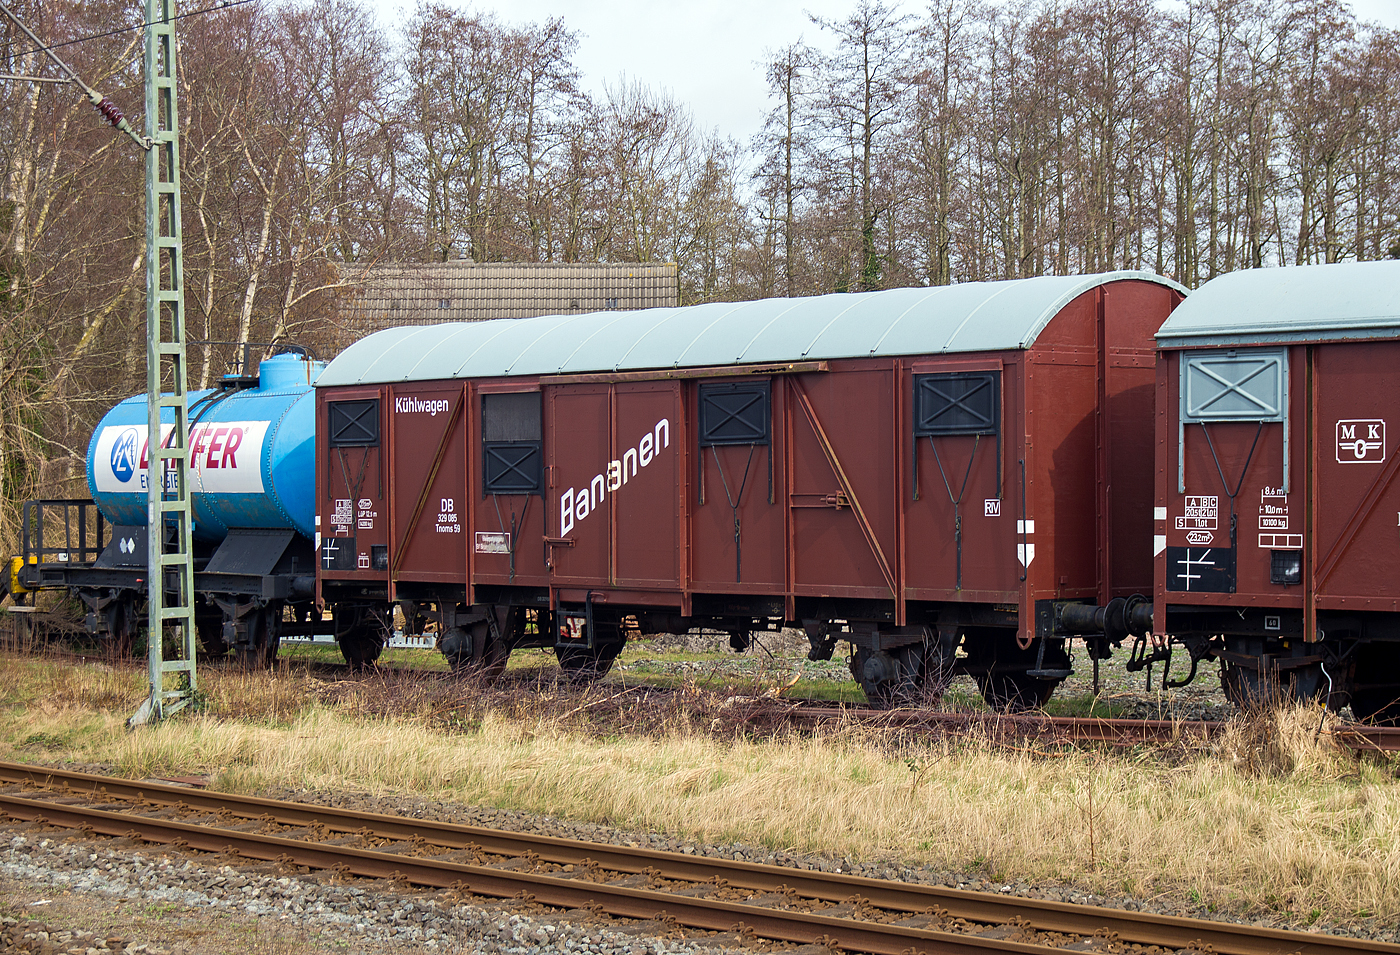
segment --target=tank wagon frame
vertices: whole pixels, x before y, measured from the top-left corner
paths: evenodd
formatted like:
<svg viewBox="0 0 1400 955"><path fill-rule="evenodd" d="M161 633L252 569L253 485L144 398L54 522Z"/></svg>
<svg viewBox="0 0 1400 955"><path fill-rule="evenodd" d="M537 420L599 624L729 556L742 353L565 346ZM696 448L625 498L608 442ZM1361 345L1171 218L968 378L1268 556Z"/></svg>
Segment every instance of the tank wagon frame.
<svg viewBox="0 0 1400 955"><path fill-rule="evenodd" d="M318 601L335 606L346 657L358 661L376 657L395 604L408 620L433 619L452 663L495 671L517 646L552 647L568 671L584 679L605 671L630 634L714 627L743 650L755 631L802 626L816 658L830 658L838 638L853 645L852 671L872 699L885 702L940 688L955 671L972 673L995 705L1038 705L1070 671L1065 636L1088 632L1103 644L1150 628L1152 489L1154 334L1186 290L1151 273L1128 272L874 293L383 331L352 345L317 381Z"/></svg>
<svg viewBox="0 0 1400 955"><path fill-rule="evenodd" d="M1400 262L1367 262L1244 271L1218 277L1193 293L1159 330L1157 462L1155 630L1164 644L1172 636L1198 659L1219 659L1226 690L1241 703L1282 693L1327 699L1334 708L1349 703L1356 718L1395 721L1400 711L1400 441Z"/></svg>

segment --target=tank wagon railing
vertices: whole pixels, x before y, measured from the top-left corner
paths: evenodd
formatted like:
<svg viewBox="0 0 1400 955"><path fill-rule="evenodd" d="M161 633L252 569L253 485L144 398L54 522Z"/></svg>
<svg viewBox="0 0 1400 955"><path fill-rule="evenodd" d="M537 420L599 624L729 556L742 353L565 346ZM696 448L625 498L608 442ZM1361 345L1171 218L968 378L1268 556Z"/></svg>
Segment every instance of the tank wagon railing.
<svg viewBox="0 0 1400 955"><path fill-rule="evenodd" d="M22 575L30 579L26 583L38 583L38 566L57 564L80 565L95 562L110 539L110 526L91 499L46 499L26 501L23 506Z"/></svg>

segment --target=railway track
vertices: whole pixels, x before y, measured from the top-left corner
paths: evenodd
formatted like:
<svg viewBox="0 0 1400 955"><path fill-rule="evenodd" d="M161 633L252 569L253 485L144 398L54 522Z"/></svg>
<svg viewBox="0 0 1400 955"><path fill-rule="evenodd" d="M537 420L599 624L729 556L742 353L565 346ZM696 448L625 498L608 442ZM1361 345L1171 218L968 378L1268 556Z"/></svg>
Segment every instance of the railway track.
<svg viewBox="0 0 1400 955"><path fill-rule="evenodd" d="M1105 743L1115 745L1198 743L1220 736L1229 724L1222 721L1190 721L1051 716L1041 713L1002 714L983 712L952 712L914 708L884 710L856 707L835 707L824 705L803 705L795 708L794 722L816 725L842 720L855 720L873 725L950 734L975 732L997 741L1029 739L1053 743ZM1344 723L1326 731L1340 744L1358 752L1400 752L1400 727Z"/></svg>
<svg viewBox="0 0 1400 955"><path fill-rule="evenodd" d="M586 842L240 796L0 762L0 812L10 820L91 835L133 838L186 851L217 853L369 879L391 879L419 886L500 899L518 899L585 914L655 922L657 933L679 929L726 933L737 941L763 939L867 953L1046 953L1070 950L1116 952L1183 950L1221 955L1335 955L1363 952L1400 954L1398 945L1029 899Z"/></svg>

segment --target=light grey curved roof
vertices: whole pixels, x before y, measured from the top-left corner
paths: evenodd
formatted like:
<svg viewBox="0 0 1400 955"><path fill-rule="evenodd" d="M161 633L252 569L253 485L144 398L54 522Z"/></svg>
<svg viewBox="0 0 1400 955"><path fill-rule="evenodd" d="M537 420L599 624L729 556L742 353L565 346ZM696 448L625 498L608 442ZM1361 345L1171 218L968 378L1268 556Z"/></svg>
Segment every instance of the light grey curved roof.
<svg viewBox="0 0 1400 955"><path fill-rule="evenodd" d="M660 369L753 363L1027 348L1056 313L1080 294L1104 284L1127 279L1154 282L1186 293L1183 287L1154 273L1127 271L1088 276L1051 276L998 282L731 303L711 303L694 306L387 329L357 341L332 361L317 383L318 387L399 381Z"/></svg>
<svg viewBox="0 0 1400 955"><path fill-rule="evenodd" d="M1173 312L1156 335L1162 347L1182 347L1400 337L1400 261L1390 260L1244 270L1223 275L1204 283Z"/></svg>

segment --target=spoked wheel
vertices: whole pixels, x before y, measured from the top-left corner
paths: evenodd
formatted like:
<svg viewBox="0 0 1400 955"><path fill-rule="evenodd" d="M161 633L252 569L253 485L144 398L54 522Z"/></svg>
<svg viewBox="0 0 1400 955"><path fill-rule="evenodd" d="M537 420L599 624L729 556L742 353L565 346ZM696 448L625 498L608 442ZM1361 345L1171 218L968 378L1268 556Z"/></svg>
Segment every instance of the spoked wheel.
<svg viewBox="0 0 1400 955"><path fill-rule="evenodd" d="M595 647L591 650L584 646L572 647L556 647L555 651L558 662L567 680L575 684L586 684L597 680L606 675L622 648L622 644L608 644Z"/></svg>
<svg viewBox="0 0 1400 955"><path fill-rule="evenodd" d="M495 616L496 626L494 635L490 620L481 620L464 627L455 627L446 632L440 646L453 672L465 676L471 676L492 682L505 672L511 650L511 643L524 626L524 608L500 607L487 607L484 612Z"/></svg>
<svg viewBox="0 0 1400 955"><path fill-rule="evenodd" d="M275 663L280 643L280 621L282 606L281 601L274 601L266 606L250 611L247 617L247 628L251 645L237 648L237 661L244 670L270 669Z"/></svg>
<svg viewBox="0 0 1400 955"><path fill-rule="evenodd" d="M979 629L968 634L969 663L981 669L976 674L976 681L985 702L994 709L1005 712L1016 712L1044 707L1064 676L1044 676L1044 672L1061 672L1070 670L1070 662L1063 640L1052 640L1041 655L1041 638L1034 639L1028 648L1021 648L1012 630Z"/></svg>

